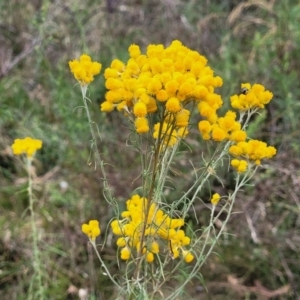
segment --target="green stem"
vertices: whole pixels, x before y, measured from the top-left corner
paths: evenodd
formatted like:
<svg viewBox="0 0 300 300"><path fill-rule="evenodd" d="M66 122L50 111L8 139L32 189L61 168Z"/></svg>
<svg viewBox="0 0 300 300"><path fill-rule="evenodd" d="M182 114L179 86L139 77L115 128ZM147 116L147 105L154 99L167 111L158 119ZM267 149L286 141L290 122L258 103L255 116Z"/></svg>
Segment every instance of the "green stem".
<svg viewBox="0 0 300 300"><path fill-rule="evenodd" d="M38 246L38 234L36 225L35 220L35 215L33 205L34 201L33 200L32 188L31 167L32 159L27 157L26 162L26 167L28 175L28 185L27 189L29 198L29 203L30 219L32 235L33 239L32 244L33 242L33 267L35 274L36 272L37 278L39 297L44 300L45 293L42 282L42 272L41 267L40 254Z"/></svg>
<svg viewBox="0 0 300 300"><path fill-rule="evenodd" d="M109 187L107 178L104 166L104 162L101 158L98 148L96 140L96 135L95 131L93 127L93 124L87 103L86 93L87 91L87 85L83 86L81 86L83 101L87 116L90 128L90 130L92 137L92 146L94 157L96 161L99 165L102 173L103 179L102 177L103 181L104 191L103 191L105 199L107 200L109 204L113 205L115 204L115 200L113 196ZM102 266L113 283L120 289L121 289L121 287L113 278L109 272L109 271L103 261L96 247L95 242L91 242L95 250L99 260L101 262Z"/></svg>
<svg viewBox="0 0 300 300"><path fill-rule="evenodd" d="M104 269L106 273L106 274L115 285L121 290L121 286L117 283L111 275L105 264L102 259L98 251L94 240L93 242L91 239L91 243L101 264L101 265Z"/></svg>
<svg viewBox="0 0 300 300"><path fill-rule="evenodd" d="M248 177L245 176L239 183L239 180L240 176L238 175L236 183L236 186L234 191L230 198L230 203L226 218L223 222L218 234L217 234L215 238L210 245L210 246L208 250L204 255L204 250L205 250L208 244L208 239L207 237L204 243L202 249L200 256L203 255L203 259L198 259L196 263L186 279L181 285L180 287L183 288L200 270L203 265L206 261L209 255L210 255L223 232L232 214L232 211L236 196L238 192L245 184L251 177L253 174ZM175 298L178 294L180 291L179 289L173 293L166 298L166 300L176 299ZM214 206L211 213L211 215L209 227L210 228L212 228L214 223L216 219L213 218L213 216ZM210 236L209 234L210 230L209 228L209 230L207 236L208 237Z"/></svg>
<svg viewBox="0 0 300 300"><path fill-rule="evenodd" d="M92 145L91 145L93 152L95 160L99 165L102 173L103 179L102 177L103 183L103 188L104 186L103 193L105 198L108 202L109 204L113 205L115 204L115 200L112 194L111 189L109 186L107 177L104 166L104 163L100 155L97 144L95 131L93 127L93 123L94 123L91 118L91 117L87 103L86 93L87 91L87 85L83 86L81 86L82 95L84 106L88 120L91 134L92 136Z"/></svg>

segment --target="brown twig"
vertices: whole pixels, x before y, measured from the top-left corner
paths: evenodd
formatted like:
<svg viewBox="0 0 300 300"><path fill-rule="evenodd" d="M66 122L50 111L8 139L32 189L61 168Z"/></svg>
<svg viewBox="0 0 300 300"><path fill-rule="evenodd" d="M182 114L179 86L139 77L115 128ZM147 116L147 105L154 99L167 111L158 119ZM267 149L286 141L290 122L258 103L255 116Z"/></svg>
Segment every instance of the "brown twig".
<svg viewBox="0 0 300 300"><path fill-rule="evenodd" d="M13 60L3 64L0 69L0 79L1 79L7 75L10 71L11 70L25 58L32 53L35 48L40 45L41 41L40 37L38 37L34 39L29 47L16 56Z"/></svg>

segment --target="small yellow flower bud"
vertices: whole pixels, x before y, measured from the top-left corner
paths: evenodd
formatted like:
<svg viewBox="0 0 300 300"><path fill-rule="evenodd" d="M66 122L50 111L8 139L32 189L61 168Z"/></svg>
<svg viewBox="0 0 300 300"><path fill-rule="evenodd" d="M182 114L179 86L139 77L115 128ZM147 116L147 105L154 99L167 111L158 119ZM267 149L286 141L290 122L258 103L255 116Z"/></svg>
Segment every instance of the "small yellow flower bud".
<svg viewBox="0 0 300 300"><path fill-rule="evenodd" d="M124 247L121 251L121 259L126 260L128 260L130 258L131 252L129 248L128 247Z"/></svg>
<svg viewBox="0 0 300 300"><path fill-rule="evenodd" d="M100 73L102 65L100 63L91 61L91 57L83 53L80 57L79 61L77 60L70 61L69 64L70 69L73 74L75 78L82 86L87 85L94 80L94 76Z"/></svg>
<svg viewBox="0 0 300 300"><path fill-rule="evenodd" d="M190 252L186 250L182 250L182 254L184 258L185 262L190 263L194 258L194 257Z"/></svg>
<svg viewBox="0 0 300 300"><path fill-rule="evenodd" d="M147 113L147 107L145 103L141 102L137 102L134 106L134 115L137 117L145 117Z"/></svg>
<svg viewBox="0 0 300 300"><path fill-rule="evenodd" d="M221 197L220 196L218 193L216 193L212 196L211 201L211 202L215 207L217 205Z"/></svg>
<svg viewBox="0 0 300 300"><path fill-rule="evenodd" d="M83 224L82 227L82 232L85 234L93 241L97 238L96 237L100 235L101 231L99 226L99 222L96 220L90 220L88 224Z"/></svg>
<svg viewBox="0 0 300 300"><path fill-rule="evenodd" d="M135 123L135 127L137 132L140 133L147 133L149 131L149 127L147 118L143 117L139 117L141 118L136 118Z"/></svg>

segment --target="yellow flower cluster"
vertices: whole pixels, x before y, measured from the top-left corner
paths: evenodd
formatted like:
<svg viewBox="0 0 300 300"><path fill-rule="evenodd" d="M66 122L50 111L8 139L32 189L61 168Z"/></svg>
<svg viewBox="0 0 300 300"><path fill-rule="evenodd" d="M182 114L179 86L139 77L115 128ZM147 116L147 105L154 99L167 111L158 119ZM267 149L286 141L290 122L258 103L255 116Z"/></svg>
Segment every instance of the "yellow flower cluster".
<svg viewBox="0 0 300 300"><path fill-rule="evenodd" d="M29 137L27 137L23 139L15 139L13 145L11 146L13 151L14 156L15 155L19 155L23 154L23 153L27 155L27 158L32 158L37 150L41 149L42 147L42 142L41 140L33 139Z"/></svg>
<svg viewBox="0 0 300 300"><path fill-rule="evenodd" d="M220 108L223 102L220 96L214 93L214 88L222 86L222 78L213 75L213 70L207 64L207 59L198 53L186 47L179 41L175 40L166 48L162 45L149 45L145 54L141 53L140 48L136 45L130 45L129 50L130 58L126 64L117 59L112 62L110 67L105 70L106 88L108 89L105 100L101 105L101 110L107 112L117 109L124 112L130 117L134 119L135 128L138 133L154 132L155 138L163 139L161 135L157 136L157 128L150 128L150 115L157 114L153 119L158 120L163 131L165 145L173 146L176 139L184 137L187 133L187 127L189 123L190 110L193 105L187 105L191 103L196 104L201 115L211 121L215 121L217 117L216 111ZM168 140L172 140L169 144Z"/></svg>
<svg viewBox="0 0 300 300"><path fill-rule="evenodd" d="M198 127L202 136L204 140L208 140L213 139L214 141L221 142L227 140L232 141L236 143L246 141L247 135L245 131L241 129L241 125L239 121L236 120L236 112L228 111L223 118L216 115L211 119L209 111L207 115L201 114L207 118L199 122ZM231 106L235 109L242 111L251 111L256 110L260 108L264 108L265 104L269 103L273 96L273 95L270 91L266 91L264 87L259 84L255 84L251 87L250 83L245 83L240 86L242 87L240 95L235 95L231 97ZM201 102L199 106L206 108L205 102Z"/></svg>
<svg viewBox="0 0 300 300"><path fill-rule="evenodd" d="M99 222L96 220L90 220L88 224L83 224L82 227L82 232L88 236L92 241L95 241L96 237L100 235L101 231L99 226Z"/></svg>
<svg viewBox="0 0 300 300"><path fill-rule="evenodd" d="M248 166L248 162L246 160L240 159L241 160L237 159L232 159L231 162L231 166L235 168L238 172L239 173L243 173L247 171Z"/></svg>
<svg viewBox="0 0 300 300"><path fill-rule="evenodd" d="M230 97L231 105L234 108L243 111L254 109L264 108L264 106L270 102L273 97L273 95L270 91L266 90L265 90L264 86L263 86L259 84L254 84L252 87L249 83L245 83L241 85L242 87L242 93L239 94L241 95L234 95Z"/></svg>
<svg viewBox="0 0 300 300"><path fill-rule="evenodd" d="M218 142L227 141L231 141L233 145L230 148L228 152L237 158L231 161L231 165L240 173L247 171L249 163L254 163L258 165L260 164L261 159L273 157L276 153L276 149L270 146L268 147L265 143L255 140L251 140L247 142L247 133L243 130L240 122L236 120L236 113L232 111L228 111L224 117L208 118L199 122L198 127L201 134L204 140L209 140L211 139ZM255 84L252 86L248 83L241 84L241 91L240 95L235 95L231 97L231 103L232 107L243 112L244 111L254 112L258 109L263 108L272 99L273 95L270 91L265 90L263 86L259 84ZM203 102L199 104L204 105Z"/></svg>
<svg viewBox="0 0 300 300"><path fill-rule="evenodd" d="M114 234L120 236L117 241L117 245L122 248L120 253L123 260L127 260L131 257L134 257L134 248L138 254L140 251L144 256L146 261L150 263L154 261L155 255L159 254L161 245L167 245L169 252L175 260L181 254L186 262L191 262L195 256L183 247L190 244L190 238L185 235L184 231L179 229L184 225L184 219L172 219L167 215L153 203L150 206L149 212L147 215L147 221L145 212L148 206L148 200L136 194L134 195L126 202L127 210L122 212L123 220L114 220L111 224L112 230ZM144 242L141 246L141 241L144 227L145 225Z"/></svg>
<svg viewBox="0 0 300 300"><path fill-rule="evenodd" d="M234 142L241 142L246 140L247 135L245 131L241 129L241 125L236 119L236 113L232 111L228 111L224 117L217 118L213 123L207 120L203 120L199 122L198 126L201 134L204 140L208 140L212 138L215 141L220 142L226 140L230 140Z"/></svg>
<svg viewBox="0 0 300 300"><path fill-rule="evenodd" d="M77 81L83 86L87 85L94 80L94 76L100 73L102 67L100 63L91 61L91 57L86 54L82 54L80 57L79 61L77 60L70 61L69 64L70 69L74 76Z"/></svg>
<svg viewBox="0 0 300 300"><path fill-rule="evenodd" d="M234 145L229 148L229 153L234 156L238 158L231 161L231 165L239 171L237 172L246 172L248 164L249 161L256 164L256 165L260 165L262 159L269 159L273 157L276 153L276 149L272 146L267 146L267 144L261 141L257 140L250 140L247 142L240 142Z"/></svg>

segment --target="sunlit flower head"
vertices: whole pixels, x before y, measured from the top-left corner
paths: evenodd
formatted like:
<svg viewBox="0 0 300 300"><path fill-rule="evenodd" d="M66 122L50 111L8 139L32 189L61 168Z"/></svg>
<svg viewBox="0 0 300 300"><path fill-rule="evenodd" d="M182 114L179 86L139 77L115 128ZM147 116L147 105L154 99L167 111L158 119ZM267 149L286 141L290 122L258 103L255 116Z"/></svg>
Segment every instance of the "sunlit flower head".
<svg viewBox="0 0 300 300"><path fill-rule="evenodd" d="M75 78L82 86L88 85L90 83L94 80L94 76L100 73L102 65L100 63L96 62L92 62L91 57L86 54L82 54L79 60L77 60L69 61L69 67Z"/></svg>
<svg viewBox="0 0 300 300"><path fill-rule="evenodd" d="M221 198L219 194L217 193L213 194L213 195L211 199L211 203L215 206L218 204Z"/></svg>
<svg viewBox="0 0 300 300"><path fill-rule="evenodd" d="M185 262L190 263L194 258L194 257L191 252L186 250L182 250L182 254L184 258Z"/></svg>
<svg viewBox="0 0 300 300"><path fill-rule="evenodd" d="M242 160L234 159L231 161L232 168L233 166L237 171L239 173L243 173L247 171L248 163L246 160Z"/></svg>
<svg viewBox="0 0 300 300"><path fill-rule="evenodd" d="M164 137L158 136L158 140L163 141L165 145L171 146L177 143L178 137L183 138L188 134L189 117L194 106L200 104L199 113L210 121L215 121L217 117L216 112L221 106L223 102L220 96L214 93L214 89L222 85L222 79L214 74L213 70L207 65L207 59L197 52L186 47L180 41L175 40L167 47L161 44L156 45L152 44L148 46L145 54L143 55L138 45L131 45L128 50L130 58L125 64L116 58L104 72L104 76L106 80L105 86L109 90L105 96L105 100L100 107L102 111L109 112L115 109L120 111L125 110L125 115L134 122L136 132L140 134L156 131L154 120L162 125L167 121L166 117L173 117L174 122L169 122L169 129L163 133ZM126 106L118 105L126 101ZM160 113L165 110L165 114Z"/></svg>
<svg viewBox="0 0 300 300"><path fill-rule="evenodd" d="M270 91L266 90L264 86L260 84L254 84L252 87L249 83L245 83L241 85L241 91L239 95L234 95L230 98L231 102L231 106L236 109L243 111L245 111L253 109L259 109L264 108L264 106L270 102L273 97L273 95Z"/></svg>
<svg viewBox="0 0 300 300"><path fill-rule="evenodd" d="M95 241L96 237L100 235L101 231L99 226L99 222L96 220L90 220L88 224L83 224L82 227L82 232L88 236L92 241Z"/></svg>
<svg viewBox="0 0 300 300"><path fill-rule="evenodd" d="M248 142L244 141L241 141L233 145L229 149L229 153L237 158L231 161L231 165L240 173L247 171L248 161L257 164L255 165L260 165L262 159L270 159L276 154L276 150L273 146L269 146L264 142L257 140L249 140Z"/></svg>
<svg viewBox="0 0 300 300"><path fill-rule="evenodd" d="M11 146L13 151L13 154L16 155L26 154L27 156L27 158L32 158L37 150L41 149L42 147L42 141L37 139L32 139L31 137L27 137L23 139L15 139L13 145Z"/></svg>

